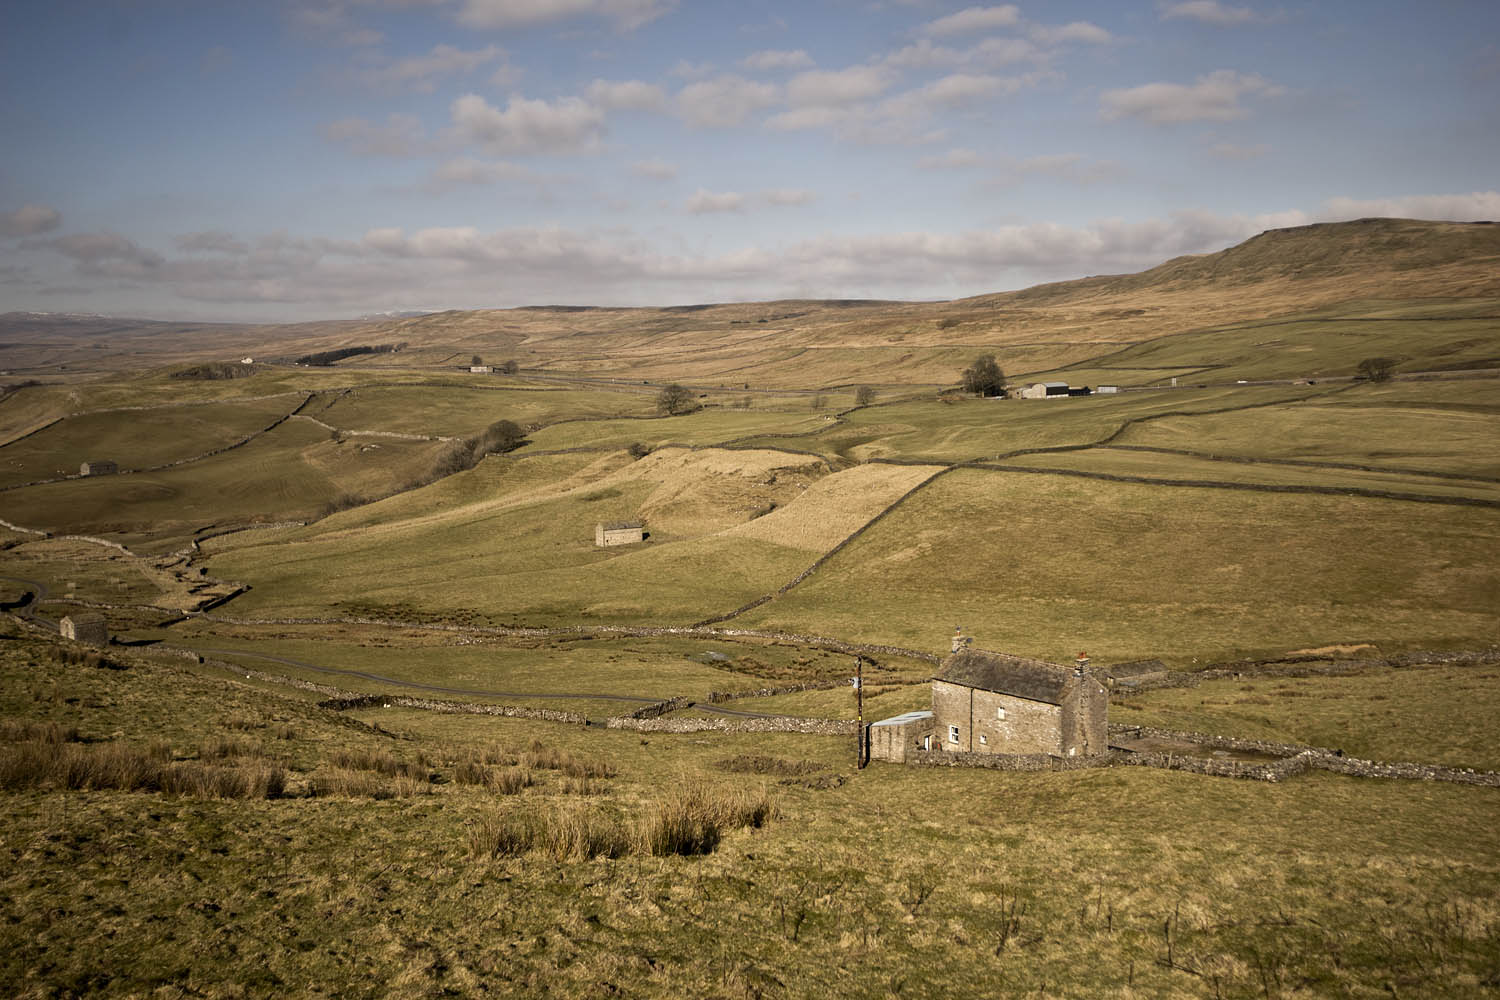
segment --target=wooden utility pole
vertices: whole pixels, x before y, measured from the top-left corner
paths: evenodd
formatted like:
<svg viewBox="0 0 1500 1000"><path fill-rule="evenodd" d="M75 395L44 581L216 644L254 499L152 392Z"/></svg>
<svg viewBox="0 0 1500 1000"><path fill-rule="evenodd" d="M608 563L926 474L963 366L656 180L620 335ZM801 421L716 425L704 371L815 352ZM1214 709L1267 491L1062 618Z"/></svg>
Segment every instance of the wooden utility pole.
<svg viewBox="0 0 1500 1000"><path fill-rule="evenodd" d="M857 725L856 730L857 743L856 754L856 767L862 769L866 764L865 749L865 733L862 712L862 669L863 661L862 656L856 656L856 676L852 679L856 694Z"/></svg>

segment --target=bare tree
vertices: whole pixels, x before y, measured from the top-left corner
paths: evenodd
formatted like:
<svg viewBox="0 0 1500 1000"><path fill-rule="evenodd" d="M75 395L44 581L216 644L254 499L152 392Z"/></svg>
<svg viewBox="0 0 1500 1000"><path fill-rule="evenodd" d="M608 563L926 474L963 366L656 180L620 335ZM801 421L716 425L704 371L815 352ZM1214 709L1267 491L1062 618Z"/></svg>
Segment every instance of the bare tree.
<svg viewBox="0 0 1500 1000"><path fill-rule="evenodd" d="M668 415L680 415L692 412L698 408L695 398L691 391L679 384L674 383L663 388L657 397L656 404L658 412Z"/></svg>
<svg viewBox="0 0 1500 1000"><path fill-rule="evenodd" d="M1373 382L1383 382L1389 380L1393 375L1397 363L1396 359L1385 357L1373 357L1361 360L1358 364L1357 369L1360 375Z"/></svg>
<svg viewBox="0 0 1500 1000"><path fill-rule="evenodd" d="M856 390L855 397L855 403L859 406L867 406L874 402L877 394L874 386L862 385Z"/></svg>

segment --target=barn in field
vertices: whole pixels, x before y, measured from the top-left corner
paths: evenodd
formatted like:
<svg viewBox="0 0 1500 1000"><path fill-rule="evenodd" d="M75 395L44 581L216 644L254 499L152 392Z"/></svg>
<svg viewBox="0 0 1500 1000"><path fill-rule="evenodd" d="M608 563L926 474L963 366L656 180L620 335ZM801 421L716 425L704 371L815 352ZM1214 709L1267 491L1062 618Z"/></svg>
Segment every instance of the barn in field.
<svg viewBox="0 0 1500 1000"><path fill-rule="evenodd" d="M595 544L599 547L608 547L638 543L644 540L644 523L638 519L612 522L601 522L596 524Z"/></svg>
<svg viewBox="0 0 1500 1000"><path fill-rule="evenodd" d="M118 466L116 462L109 460L84 461L80 467L80 475L85 476L94 476L109 475L118 473Z"/></svg>
<svg viewBox="0 0 1500 1000"><path fill-rule="evenodd" d="M84 612L63 617L59 623L59 632L63 638L82 643L98 646L107 646L109 642L108 626L105 618L98 613Z"/></svg>

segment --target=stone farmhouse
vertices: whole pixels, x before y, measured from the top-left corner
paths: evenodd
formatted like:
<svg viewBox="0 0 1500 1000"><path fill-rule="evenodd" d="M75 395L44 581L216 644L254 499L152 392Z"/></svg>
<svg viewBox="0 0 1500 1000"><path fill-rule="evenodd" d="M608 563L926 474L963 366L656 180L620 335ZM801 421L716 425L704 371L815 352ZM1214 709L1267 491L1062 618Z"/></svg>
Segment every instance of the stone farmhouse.
<svg viewBox="0 0 1500 1000"><path fill-rule="evenodd" d="M1017 392L1017 398L1026 399L1046 399L1067 398L1077 396L1087 396L1092 394L1092 390L1087 386L1074 387L1065 382L1051 381L1035 383Z"/></svg>
<svg viewBox="0 0 1500 1000"><path fill-rule="evenodd" d="M85 612L63 617L59 623L59 632L63 638L95 646L107 646L109 642L107 622L101 614Z"/></svg>
<svg viewBox="0 0 1500 1000"><path fill-rule="evenodd" d="M955 636L952 654L943 660L932 684L932 709L876 722L870 728L870 756L874 759L902 762L914 751L935 750L996 754L1046 754L1059 757L1087 756L1108 751L1107 718L1108 690L1083 664L1073 667L975 648L961 635Z"/></svg>
<svg viewBox="0 0 1500 1000"><path fill-rule="evenodd" d="M644 536L644 524L639 519L613 522L601 522L596 524L595 543L597 547L609 547L643 542Z"/></svg>
<svg viewBox="0 0 1500 1000"><path fill-rule="evenodd" d="M116 462L110 460L84 461L80 467L80 475L87 476L111 475L118 473L118 466Z"/></svg>

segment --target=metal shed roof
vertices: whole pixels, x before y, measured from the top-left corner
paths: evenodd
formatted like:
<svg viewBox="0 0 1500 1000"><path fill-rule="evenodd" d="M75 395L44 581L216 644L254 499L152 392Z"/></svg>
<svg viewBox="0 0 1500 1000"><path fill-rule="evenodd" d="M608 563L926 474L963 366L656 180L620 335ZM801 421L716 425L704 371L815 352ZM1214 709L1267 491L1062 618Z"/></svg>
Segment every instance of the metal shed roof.
<svg viewBox="0 0 1500 1000"><path fill-rule="evenodd" d="M878 726L897 726L912 722L922 721L933 718L934 714L931 710L919 710L905 713L901 715L878 721L871 724L872 728Z"/></svg>

